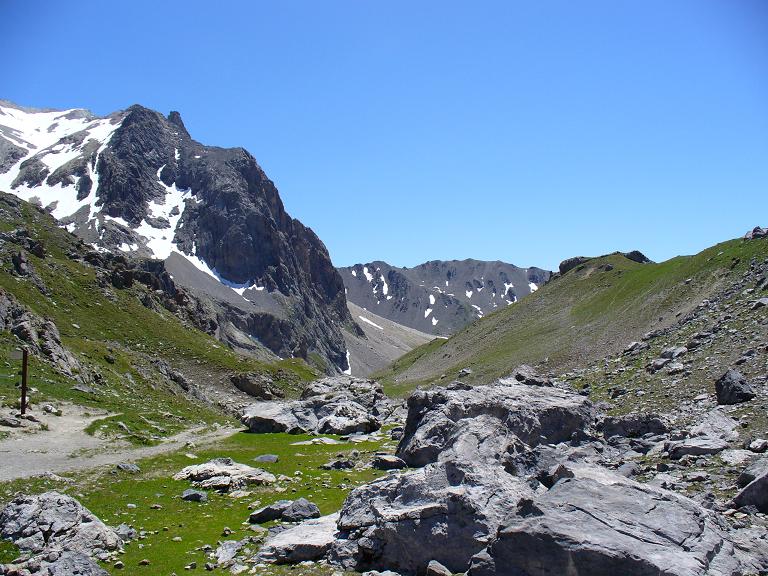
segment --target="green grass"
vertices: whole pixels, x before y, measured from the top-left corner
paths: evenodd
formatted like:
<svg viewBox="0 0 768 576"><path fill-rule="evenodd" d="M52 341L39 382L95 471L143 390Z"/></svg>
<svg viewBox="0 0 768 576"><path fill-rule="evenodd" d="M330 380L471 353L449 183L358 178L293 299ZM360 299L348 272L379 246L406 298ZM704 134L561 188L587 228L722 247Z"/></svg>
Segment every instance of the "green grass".
<svg viewBox="0 0 768 576"><path fill-rule="evenodd" d="M414 350L378 375L387 390L397 394L423 385L455 379L462 368L472 368L472 374L462 380L472 383L485 383L508 374L518 365L524 363L535 365L546 371L565 371L620 352L626 344L648 331L673 325L679 314L684 314L718 289L724 279L735 278L744 271L753 257L762 259L768 256L768 239L747 241L733 240L719 244L694 256L682 256L660 263L639 264L618 253L593 259L552 281L521 301L475 322L440 344L430 343Z"/></svg>
<svg viewBox="0 0 768 576"><path fill-rule="evenodd" d="M108 525L128 524L145 533L145 537L128 545L121 559L127 566L123 571L104 566L116 574L160 574L181 573L186 565L195 560L201 572L207 559L201 548L208 544L215 549L219 540L238 540L255 535L247 522L251 507L257 502L262 506L282 498L293 499L304 497L316 503L324 515L337 511L352 488L380 476L382 472L369 468L361 470L322 470L318 467L340 454L346 455L357 449L363 461L382 448L385 441L354 444L292 446L294 442L313 438L305 435L238 433L213 445L187 449L139 461L140 473L135 475L107 468L66 476L73 480L69 485L47 479L21 480L0 484L0 503L10 500L15 492L36 493L52 489L75 496ZM225 456L296 480L292 482L279 482L275 486L250 488L250 496L237 499L210 491L208 503L184 502L178 496L191 486L189 482L172 480L172 475L185 466ZM260 454L278 454L279 463L254 463L253 459ZM13 556L14 552L8 545L0 550L0 555ZM152 563L144 568L137 564L146 557ZM228 536L222 536L225 527L234 531ZM281 568L261 572L281 574ZM184 454L192 452L198 457L192 460ZM284 486L285 492L277 491L276 486ZM154 504L162 506L160 510L151 509ZM181 542L172 541L177 536L182 538ZM213 573L228 573L222 569Z"/></svg>

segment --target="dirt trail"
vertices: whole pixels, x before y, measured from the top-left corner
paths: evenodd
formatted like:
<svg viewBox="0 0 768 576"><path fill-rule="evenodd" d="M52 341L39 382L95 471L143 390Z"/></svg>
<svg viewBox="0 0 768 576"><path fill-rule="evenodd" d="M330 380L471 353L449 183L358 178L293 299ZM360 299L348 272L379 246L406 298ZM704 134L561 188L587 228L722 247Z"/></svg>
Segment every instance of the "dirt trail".
<svg viewBox="0 0 768 576"><path fill-rule="evenodd" d="M198 445L208 443L235 433L237 429L233 427L198 427L187 430L169 438L159 445L146 447L136 447L125 441L101 438L86 434L84 430L94 421L105 417L107 413L97 413L93 410L74 405L62 405L63 416L35 415L48 426L49 430L36 432L13 430L10 437L0 441L0 482L35 476L47 473L59 473L130 461L171 451L182 447L190 441Z"/></svg>

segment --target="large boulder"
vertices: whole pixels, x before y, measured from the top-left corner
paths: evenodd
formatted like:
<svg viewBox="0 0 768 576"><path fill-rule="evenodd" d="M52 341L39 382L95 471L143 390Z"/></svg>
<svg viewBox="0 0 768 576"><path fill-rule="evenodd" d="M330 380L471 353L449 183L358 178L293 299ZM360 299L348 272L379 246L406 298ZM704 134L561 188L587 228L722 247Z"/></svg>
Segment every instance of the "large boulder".
<svg viewBox="0 0 768 576"><path fill-rule="evenodd" d="M683 496L600 472L588 477L565 478L537 498L504 526L488 547L473 558L469 574L473 576L547 576L565 574L572 576L701 576L707 575L732 576L760 572L767 557L765 543L755 543L749 554L733 544L714 515Z"/></svg>
<svg viewBox="0 0 768 576"><path fill-rule="evenodd" d="M430 462L451 460L471 462L480 459L490 461L497 461L517 439L530 446L563 442L581 434L590 427L594 418L594 408L591 402L583 396L559 388L522 385L512 379L503 379L495 384L470 388L458 387L415 391L408 399L408 415L404 432L396 453L410 466L422 466Z"/></svg>
<svg viewBox="0 0 768 576"><path fill-rule="evenodd" d="M340 376L326 378L310 383L303 393L300 400L283 402L275 401L255 403L246 408L240 419L252 432L261 433L277 432L300 433L349 434L358 432L369 433L379 429L390 410L390 404L379 385L373 381Z"/></svg>
<svg viewBox="0 0 768 576"><path fill-rule="evenodd" d="M519 501L532 497L532 490L520 479L507 474L498 466L479 463L471 464L447 462L431 464L419 470L385 477L358 488L349 495L342 508L338 523L340 534L331 550L330 559L346 569L358 571L390 569L403 574L423 573L430 561L436 560L455 573L467 570L471 557L485 547L500 526L516 513Z"/></svg>
<svg viewBox="0 0 768 576"><path fill-rule="evenodd" d="M744 402L753 399L756 394L744 376L738 371L730 368L726 373L721 376L716 382L715 386L718 404L725 405L730 405Z"/></svg>
<svg viewBox="0 0 768 576"><path fill-rule="evenodd" d="M258 468L235 462L230 458L217 458L203 464L187 466L173 476L174 480L190 480L197 488L210 489L225 492L232 490L243 488L249 485L263 485L275 483L276 479L274 475Z"/></svg>
<svg viewBox="0 0 768 576"><path fill-rule="evenodd" d="M603 422L603 433L606 439L616 436L622 437L638 438L648 434L663 434L668 431L668 427L661 417L655 414L647 413L632 413L627 415L612 417L606 417Z"/></svg>
<svg viewBox="0 0 768 576"><path fill-rule="evenodd" d="M49 550L57 550L77 552L91 556L113 551L121 547L122 542L118 535L75 499L57 492L52 491L37 495L30 496L24 495L17 496L0 511L0 538L12 541L21 551L34 554Z"/></svg>
<svg viewBox="0 0 768 576"><path fill-rule="evenodd" d="M735 507L754 506L762 513L768 513L768 470L766 470L764 461L761 466L756 466L752 469L756 477L745 486L741 490L734 498Z"/></svg>
<svg viewBox="0 0 768 576"><path fill-rule="evenodd" d="M308 520L268 538L260 549L257 557L260 561L281 564L292 564L321 559L327 554L333 543L337 532L337 522L340 514L336 513L324 517Z"/></svg>
<svg viewBox="0 0 768 576"><path fill-rule="evenodd" d="M230 380L235 387L253 397L260 400L270 400L278 398L284 398L285 394L273 381L268 375L256 373L239 373L231 376Z"/></svg>

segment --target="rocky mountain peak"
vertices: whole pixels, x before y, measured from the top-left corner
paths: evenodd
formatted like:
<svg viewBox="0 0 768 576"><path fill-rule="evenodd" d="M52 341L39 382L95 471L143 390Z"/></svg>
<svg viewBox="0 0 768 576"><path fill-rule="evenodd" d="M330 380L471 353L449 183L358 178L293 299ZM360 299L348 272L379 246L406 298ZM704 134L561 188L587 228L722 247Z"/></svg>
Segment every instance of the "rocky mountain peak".
<svg viewBox="0 0 768 576"><path fill-rule="evenodd" d="M341 278L332 265L326 248L312 231L286 213L277 189L249 152L242 148L208 147L190 138L178 111L165 115L137 104L102 119L77 110L42 112L0 106L0 170L0 188L39 204L87 242L102 250L165 260L174 255L174 262L186 261L185 281L207 298L229 303L220 310L224 326L234 326L226 340L247 349L249 339L257 339L278 355L306 357L314 351L327 362L327 371L348 369L346 349L339 326L351 323Z"/></svg>

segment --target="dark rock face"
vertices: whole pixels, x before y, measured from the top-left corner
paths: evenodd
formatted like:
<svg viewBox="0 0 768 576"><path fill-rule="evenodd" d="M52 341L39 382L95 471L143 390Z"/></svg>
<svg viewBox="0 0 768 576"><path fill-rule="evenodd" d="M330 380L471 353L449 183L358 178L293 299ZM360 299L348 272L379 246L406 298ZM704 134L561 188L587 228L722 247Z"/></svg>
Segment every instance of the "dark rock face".
<svg viewBox="0 0 768 576"><path fill-rule="evenodd" d="M754 398L756 394L748 382L741 373L734 369L730 369L717 380L715 386L718 404L730 405L745 402Z"/></svg>
<svg viewBox="0 0 768 576"><path fill-rule="evenodd" d="M432 261L410 268L400 268L378 261L338 269L347 289L347 299L358 306L382 317L429 334L448 335L481 317L510 304L527 295L548 281L552 273L539 268L523 268L497 261L469 260L459 261Z"/></svg>

